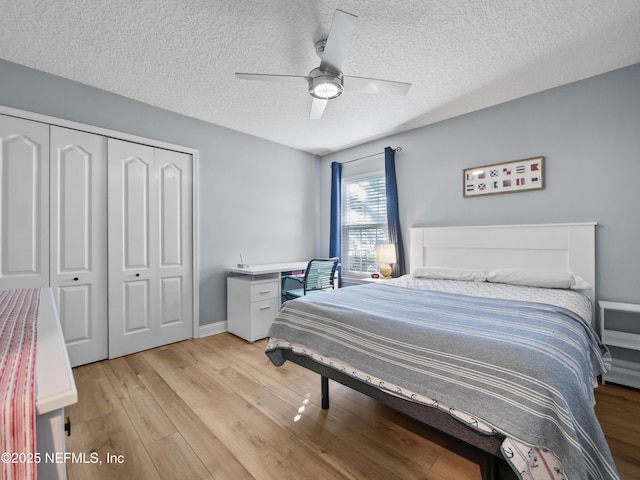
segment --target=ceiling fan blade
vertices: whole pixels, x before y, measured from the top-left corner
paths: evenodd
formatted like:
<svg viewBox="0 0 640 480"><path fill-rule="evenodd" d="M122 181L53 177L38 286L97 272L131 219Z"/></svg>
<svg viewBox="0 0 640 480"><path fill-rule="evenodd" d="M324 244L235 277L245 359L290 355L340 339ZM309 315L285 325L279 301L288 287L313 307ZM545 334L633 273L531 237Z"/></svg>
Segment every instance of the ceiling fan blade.
<svg viewBox="0 0 640 480"><path fill-rule="evenodd" d="M241 73L235 73L236 77L240 79L247 80L256 80L263 81L282 82L297 83L304 82L308 84L309 78L306 76L286 75L270 74Z"/></svg>
<svg viewBox="0 0 640 480"><path fill-rule="evenodd" d="M340 72L350 44L352 34L354 30L356 21L358 17L340 10L336 10L334 16L326 42L320 66L320 69L324 71L331 71L337 74Z"/></svg>
<svg viewBox="0 0 640 480"><path fill-rule="evenodd" d="M411 85L410 83L401 82L353 76L343 76L343 83L346 92L380 93L400 95L405 95L408 91Z"/></svg>
<svg viewBox="0 0 640 480"><path fill-rule="evenodd" d="M328 100L320 99L314 97L312 101L311 109L310 114L310 120L316 120L320 119L328 103Z"/></svg>

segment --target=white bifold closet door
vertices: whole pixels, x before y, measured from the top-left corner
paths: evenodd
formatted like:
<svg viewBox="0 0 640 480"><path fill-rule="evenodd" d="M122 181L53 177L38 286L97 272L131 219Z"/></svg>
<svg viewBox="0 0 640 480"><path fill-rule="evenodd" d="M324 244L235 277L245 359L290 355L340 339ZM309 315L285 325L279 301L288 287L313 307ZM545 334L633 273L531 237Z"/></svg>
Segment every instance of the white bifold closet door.
<svg viewBox="0 0 640 480"><path fill-rule="evenodd" d="M193 159L191 155L0 114L0 289L53 287L71 363L75 366L131 353L193 337Z"/></svg>
<svg viewBox="0 0 640 480"><path fill-rule="evenodd" d="M0 289L42 288L49 286L49 125L4 115L0 115Z"/></svg>
<svg viewBox="0 0 640 480"><path fill-rule="evenodd" d="M50 285L54 291L71 365L76 366L108 358L107 252L107 138L102 136L51 125L50 200Z"/></svg>
<svg viewBox="0 0 640 480"><path fill-rule="evenodd" d="M193 317L192 304L193 287L192 276L192 159L191 155L109 138L108 145L108 222L109 304L109 357L112 358L191 337Z"/></svg>

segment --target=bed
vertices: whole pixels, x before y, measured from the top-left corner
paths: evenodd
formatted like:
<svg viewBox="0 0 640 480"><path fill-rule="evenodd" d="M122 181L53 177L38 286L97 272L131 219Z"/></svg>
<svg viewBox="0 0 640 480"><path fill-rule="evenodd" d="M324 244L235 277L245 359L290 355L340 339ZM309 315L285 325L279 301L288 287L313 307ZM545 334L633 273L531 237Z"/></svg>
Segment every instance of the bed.
<svg viewBox="0 0 640 480"><path fill-rule="evenodd" d="M290 360L320 374L324 409L329 407L328 378L338 381L474 446L488 454L482 466L483 479L497 478L497 459L504 458L521 479L618 479L611 455L593 410L595 378L610 366L610 357L594 332L592 303L595 296L595 223L474 227L410 228L410 272L418 273L387 282L346 288L324 295L310 296L284 304L271 329L266 353L276 366ZM563 272L562 278L544 278L541 286L515 285L532 272L531 267L541 271ZM585 291L585 282L593 287Z"/></svg>

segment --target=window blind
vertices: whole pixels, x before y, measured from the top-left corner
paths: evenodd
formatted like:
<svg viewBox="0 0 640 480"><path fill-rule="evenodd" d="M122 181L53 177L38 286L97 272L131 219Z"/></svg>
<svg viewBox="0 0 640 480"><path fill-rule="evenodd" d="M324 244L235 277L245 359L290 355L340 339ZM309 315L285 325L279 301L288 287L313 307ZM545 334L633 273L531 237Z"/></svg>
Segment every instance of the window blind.
<svg viewBox="0 0 640 480"><path fill-rule="evenodd" d="M383 174L343 181L342 216L343 220L342 231L342 241L343 251L342 257L343 273L360 274L369 274L378 270L375 260L376 245L380 243L388 243L387 236L387 216L385 178Z"/></svg>

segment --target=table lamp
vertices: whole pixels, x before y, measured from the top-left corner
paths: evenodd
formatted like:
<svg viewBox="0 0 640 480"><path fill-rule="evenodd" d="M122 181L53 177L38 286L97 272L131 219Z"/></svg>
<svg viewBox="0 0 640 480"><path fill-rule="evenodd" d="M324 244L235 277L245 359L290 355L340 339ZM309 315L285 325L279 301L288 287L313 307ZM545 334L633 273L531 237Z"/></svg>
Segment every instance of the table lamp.
<svg viewBox="0 0 640 480"><path fill-rule="evenodd" d="M380 274L382 278L391 278L392 268L389 264L396 263L396 251L395 244L380 244L376 246L376 262L381 264L380 267Z"/></svg>

